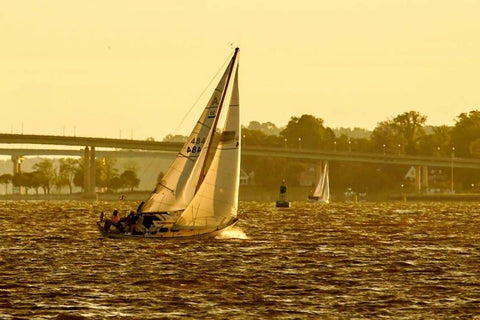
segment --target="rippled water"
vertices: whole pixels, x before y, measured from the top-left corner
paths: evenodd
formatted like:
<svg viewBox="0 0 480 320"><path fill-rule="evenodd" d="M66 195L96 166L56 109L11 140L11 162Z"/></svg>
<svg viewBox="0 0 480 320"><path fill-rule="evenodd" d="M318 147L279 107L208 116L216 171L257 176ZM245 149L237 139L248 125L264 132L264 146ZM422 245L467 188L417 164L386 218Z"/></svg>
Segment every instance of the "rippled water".
<svg viewBox="0 0 480 320"><path fill-rule="evenodd" d="M145 319L174 318L226 319L349 319L382 318L405 319L471 319L480 315L480 209L476 203L376 203L316 205L295 202L291 209L278 210L270 203L240 203L247 217L239 223L236 231L215 239L174 241L170 240L118 240L103 238L96 229L95 222L101 210L111 211L117 203L61 202L0 202L0 319ZM136 208L136 203L125 203L120 208L125 211L130 207Z"/></svg>

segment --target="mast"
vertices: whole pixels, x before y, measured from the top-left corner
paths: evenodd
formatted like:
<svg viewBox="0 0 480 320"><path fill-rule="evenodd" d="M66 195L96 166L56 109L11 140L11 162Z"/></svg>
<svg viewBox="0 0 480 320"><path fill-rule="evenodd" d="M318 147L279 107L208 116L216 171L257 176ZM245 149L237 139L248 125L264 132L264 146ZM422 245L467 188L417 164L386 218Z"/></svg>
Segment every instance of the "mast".
<svg viewBox="0 0 480 320"><path fill-rule="evenodd" d="M217 112L217 115L214 121L210 135L210 138L208 142L205 161L203 162L199 180L196 187L195 192L197 192L205 176L206 165L208 156L210 151L217 125L221 112L230 81L233 71L235 63L231 63L231 64L227 79L226 78L225 88L222 93ZM237 56L239 51L239 47L235 48L234 54L231 61L235 62Z"/></svg>

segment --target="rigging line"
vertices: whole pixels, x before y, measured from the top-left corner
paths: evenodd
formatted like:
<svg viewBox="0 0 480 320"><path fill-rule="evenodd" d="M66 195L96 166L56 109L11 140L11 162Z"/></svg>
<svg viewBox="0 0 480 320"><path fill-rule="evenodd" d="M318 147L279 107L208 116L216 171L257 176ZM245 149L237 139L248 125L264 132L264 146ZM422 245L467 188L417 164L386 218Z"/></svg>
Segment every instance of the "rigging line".
<svg viewBox="0 0 480 320"><path fill-rule="evenodd" d="M224 68L224 67L229 60L230 55L222 65L199 96L198 97L184 117L173 133L175 135L178 131L178 130L192 110L209 87L213 81ZM154 160L156 159L151 159L147 165L146 168L143 169L141 175L140 173L141 178L143 178L147 171L150 170L153 165ZM197 121L197 123L210 129L210 127L199 121ZM218 107L214 106L216 107L208 107L208 109L217 109ZM221 91L216 88L215 87L215 91ZM193 160L186 157L189 160L193 161Z"/></svg>
<svg viewBox="0 0 480 320"><path fill-rule="evenodd" d="M212 78L208 84L205 88L197 98L195 102L193 104L180 122L180 123L174 130L174 134L176 134L176 133L183 123L188 116L191 112L200 99L204 94L214 80L223 69L224 71L224 65L225 67L226 63L230 61L231 55L231 53L216 73Z"/></svg>
<svg viewBox="0 0 480 320"><path fill-rule="evenodd" d="M157 185L158 186L159 185L172 192L173 193L175 193L174 190L159 182Z"/></svg>

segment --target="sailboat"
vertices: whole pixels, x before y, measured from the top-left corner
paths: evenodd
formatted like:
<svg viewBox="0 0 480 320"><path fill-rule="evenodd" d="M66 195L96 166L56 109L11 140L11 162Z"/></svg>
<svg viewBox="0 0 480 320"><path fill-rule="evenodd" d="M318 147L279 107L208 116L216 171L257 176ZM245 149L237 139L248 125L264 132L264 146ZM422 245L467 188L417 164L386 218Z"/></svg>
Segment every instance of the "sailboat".
<svg viewBox="0 0 480 320"><path fill-rule="evenodd" d="M236 48L230 61L214 91L187 140L174 161L149 198L141 203L135 212L115 223L108 219L104 221L103 214L97 225L102 234L116 238L183 238L205 236L213 236L233 226L237 221L241 144L238 77L239 48ZM224 125L221 131L217 128L220 116L225 117ZM227 103L227 97L230 97L228 106L224 107Z"/></svg>
<svg viewBox="0 0 480 320"><path fill-rule="evenodd" d="M329 173L328 160L324 165L323 170L313 194L308 197L308 200L311 201L325 203L329 203L330 201L329 178Z"/></svg>

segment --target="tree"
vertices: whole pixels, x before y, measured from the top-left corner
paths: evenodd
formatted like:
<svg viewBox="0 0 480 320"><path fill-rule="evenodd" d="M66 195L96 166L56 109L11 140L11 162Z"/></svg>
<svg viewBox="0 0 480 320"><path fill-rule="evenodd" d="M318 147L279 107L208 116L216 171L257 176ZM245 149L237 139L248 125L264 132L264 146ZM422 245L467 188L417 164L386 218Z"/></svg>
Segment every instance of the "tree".
<svg viewBox="0 0 480 320"><path fill-rule="evenodd" d="M16 187L21 187L28 188L29 184L29 175L23 172L19 172L19 173L14 174L12 180L12 184Z"/></svg>
<svg viewBox="0 0 480 320"><path fill-rule="evenodd" d="M407 154L416 154L417 148L417 142L424 134L423 126L428 118L415 111L410 111L404 113L397 116L393 119L393 125L396 129L398 133L404 137L406 143L405 150Z"/></svg>
<svg viewBox="0 0 480 320"><path fill-rule="evenodd" d="M423 155L434 156L451 156L452 150L453 145L451 139L452 128L445 125L443 126L432 127L432 133L424 136L419 140L419 153Z"/></svg>
<svg viewBox="0 0 480 320"><path fill-rule="evenodd" d="M101 158L96 160L96 164L97 168L96 173L96 182L97 186L108 189L110 180L114 178L114 177L118 177L118 169L115 168L116 162L116 158Z"/></svg>
<svg viewBox="0 0 480 320"><path fill-rule="evenodd" d="M60 164L57 179L59 179L60 187L67 186L69 187L69 193L72 194L75 177L78 170L80 166L79 160L71 158L63 158L59 160ZM83 183L83 178L82 181Z"/></svg>
<svg viewBox="0 0 480 320"><path fill-rule="evenodd" d="M480 156L480 111L474 110L467 113L462 113L457 117L455 125L452 131L452 138L455 149L455 156L464 157L476 157ZM461 184L464 189L470 189L471 184L479 185L480 181L480 172L476 171L461 169L457 169L455 175L457 181Z"/></svg>
<svg viewBox="0 0 480 320"><path fill-rule="evenodd" d="M79 166L80 168L80 162L78 159L68 158L63 158L65 159L60 159L60 165L58 169L58 172L60 176L64 177L66 184L68 188L71 195L73 191L73 187L76 171L77 173Z"/></svg>
<svg viewBox="0 0 480 320"><path fill-rule="evenodd" d="M372 133L372 132L366 129L360 128L358 127L350 128L339 127L337 128L332 129L335 134L335 136L338 136L345 135L350 138L360 138L369 139Z"/></svg>
<svg viewBox="0 0 480 320"><path fill-rule="evenodd" d="M123 186L124 186L130 189L130 191L134 191L132 190L139 185L140 181L135 171L130 170L126 170L120 175L120 179L122 182Z"/></svg>
<svg viewBox="0 0 480 320"><path fill-rule="evenodd" d="M300 118L296 117L292 117L284 130L279 133L286 139L286 145L291 148L305 148L309 149L328 148L332 147L335 136L332 130L328 129L323 126L323 120L310 115L302 115Z"/></svg>
<svg viewBox="0 0 480 320"><path fill-rule="evenodd" d="M399 115L390 120L384 121L379 123L372 133L372 143L376 151L385 151L391 153L399 153L415 154L419 151L418 144L424 133L423 126L427 118L416 111L410 111Z"/></svg>
<svg viewBox="0 0 480 320"><path fill-rule="evenodd" d="M28 194L30 188L35 188L35 184L33 181L33 172L23 172L22 175L23 176L22 183L25 188L25 194ZM37 189L38 190L38 186ZM38 191L36 192L38 193ZM37 181L38 183L38 180Z"/></svg>
<svg viewBox="0 0 480 320"><path fill-rule="evenodd" d="M248 129L243 127L241 132L242 136L242 144L245 146L255 146L278 147L284 147L284 138L280 136L276 135L266 135L263 131Z"/></svg>
<svg viewBox="0 0 480 320"><path fill-rule="evenodd" d="M83 191L84 189L84 172L83 167L79 167L75 172L73 180L73 184L78 187L82 188Z"/></svg>
<svg viewBox="0 0 480 320"><path fill-rule="evenodd" d="M84 192L84 176L85 170L84 172L85 160L86 162L85 156L81 158L76 160L77 164L73 176L72 182L74 186L80 187ZM96 169L96 176L98 176L98 166ZM99 162L97 159L96 161L97 165Z"/></svg>
<svg viewBox="0 0 480 320"><path fill-rule="evenodd" d="M469 150L471 155L477 158L480 158L480 138L478 138L470 143Z"/></svg>
<svg viewBox="0 0 480 320"><path fill-rule="evenodd" d="M53 163L53 160L49 159L45 159L40 162L35 164L33 167L34 170L38 172L39 176L38 179L40 182L41 186L44 190L44 193L49 194L50 192L50 187L55 178L55 171Z"/></svg>
<svg viewBox="0 0 480 320"><path fill-rule="evenodd" d="M42 186L43 179L44 179L42 175L38 172L36 171L32 171L34 172L26 173L28 174L29 182L29 187L35 189L37 196L39 193L38 189Z"/></svg>
<svg viewBox="0 0 480 320"><path fill-rule="evenodd" d="M124 186L123 182L121 178L117 176L115 176L109 180L106 186L108 190L116 191Z"/></svg>
<svg viewBox="0 0 480 320"><path fill-rule="evenodd" d="M13 177L11 174L4 174L0 176L0 183L1 183L5 184L5 194L7 194L7 190L8 186L12 181Z"/></svg>
<svg viewBox="0 0 480 320"><path fill-rule="evenodd" d="M163 142L185 142L188 138L188 136L178 135L169 134L163 138Z"/></svg>
<svg viewBox="0 0 480 320"><path fill-rule="evenodd" d="M471 143L475 141L480 135L480 111L474 110L467 113L462 113L457 117L455 125L453 129L452 136L453 143L455 147L456 154L461 157L468 157L472 155L470 151L470 147Z"/></svg>
<svg viewBox="0 0 480 320"><path fill-rule="evenodd" d="M72 193L72 189L69 178L66 172L60 172L59 170L59 172L56 176L53 182L58 192L61 193L62 188L66 186L69 186L70 191L70 195Z"/></svg>
<svg viewBox="0 0 480 320"><path fill-rule="evenodd" d="M260 123L257 121L251 121L248 127L246 127L250 130L260 131L264 133L264 134L268 136L273 135L279 135L280 131L280 130L274 123L270 122Z"/></svg>

